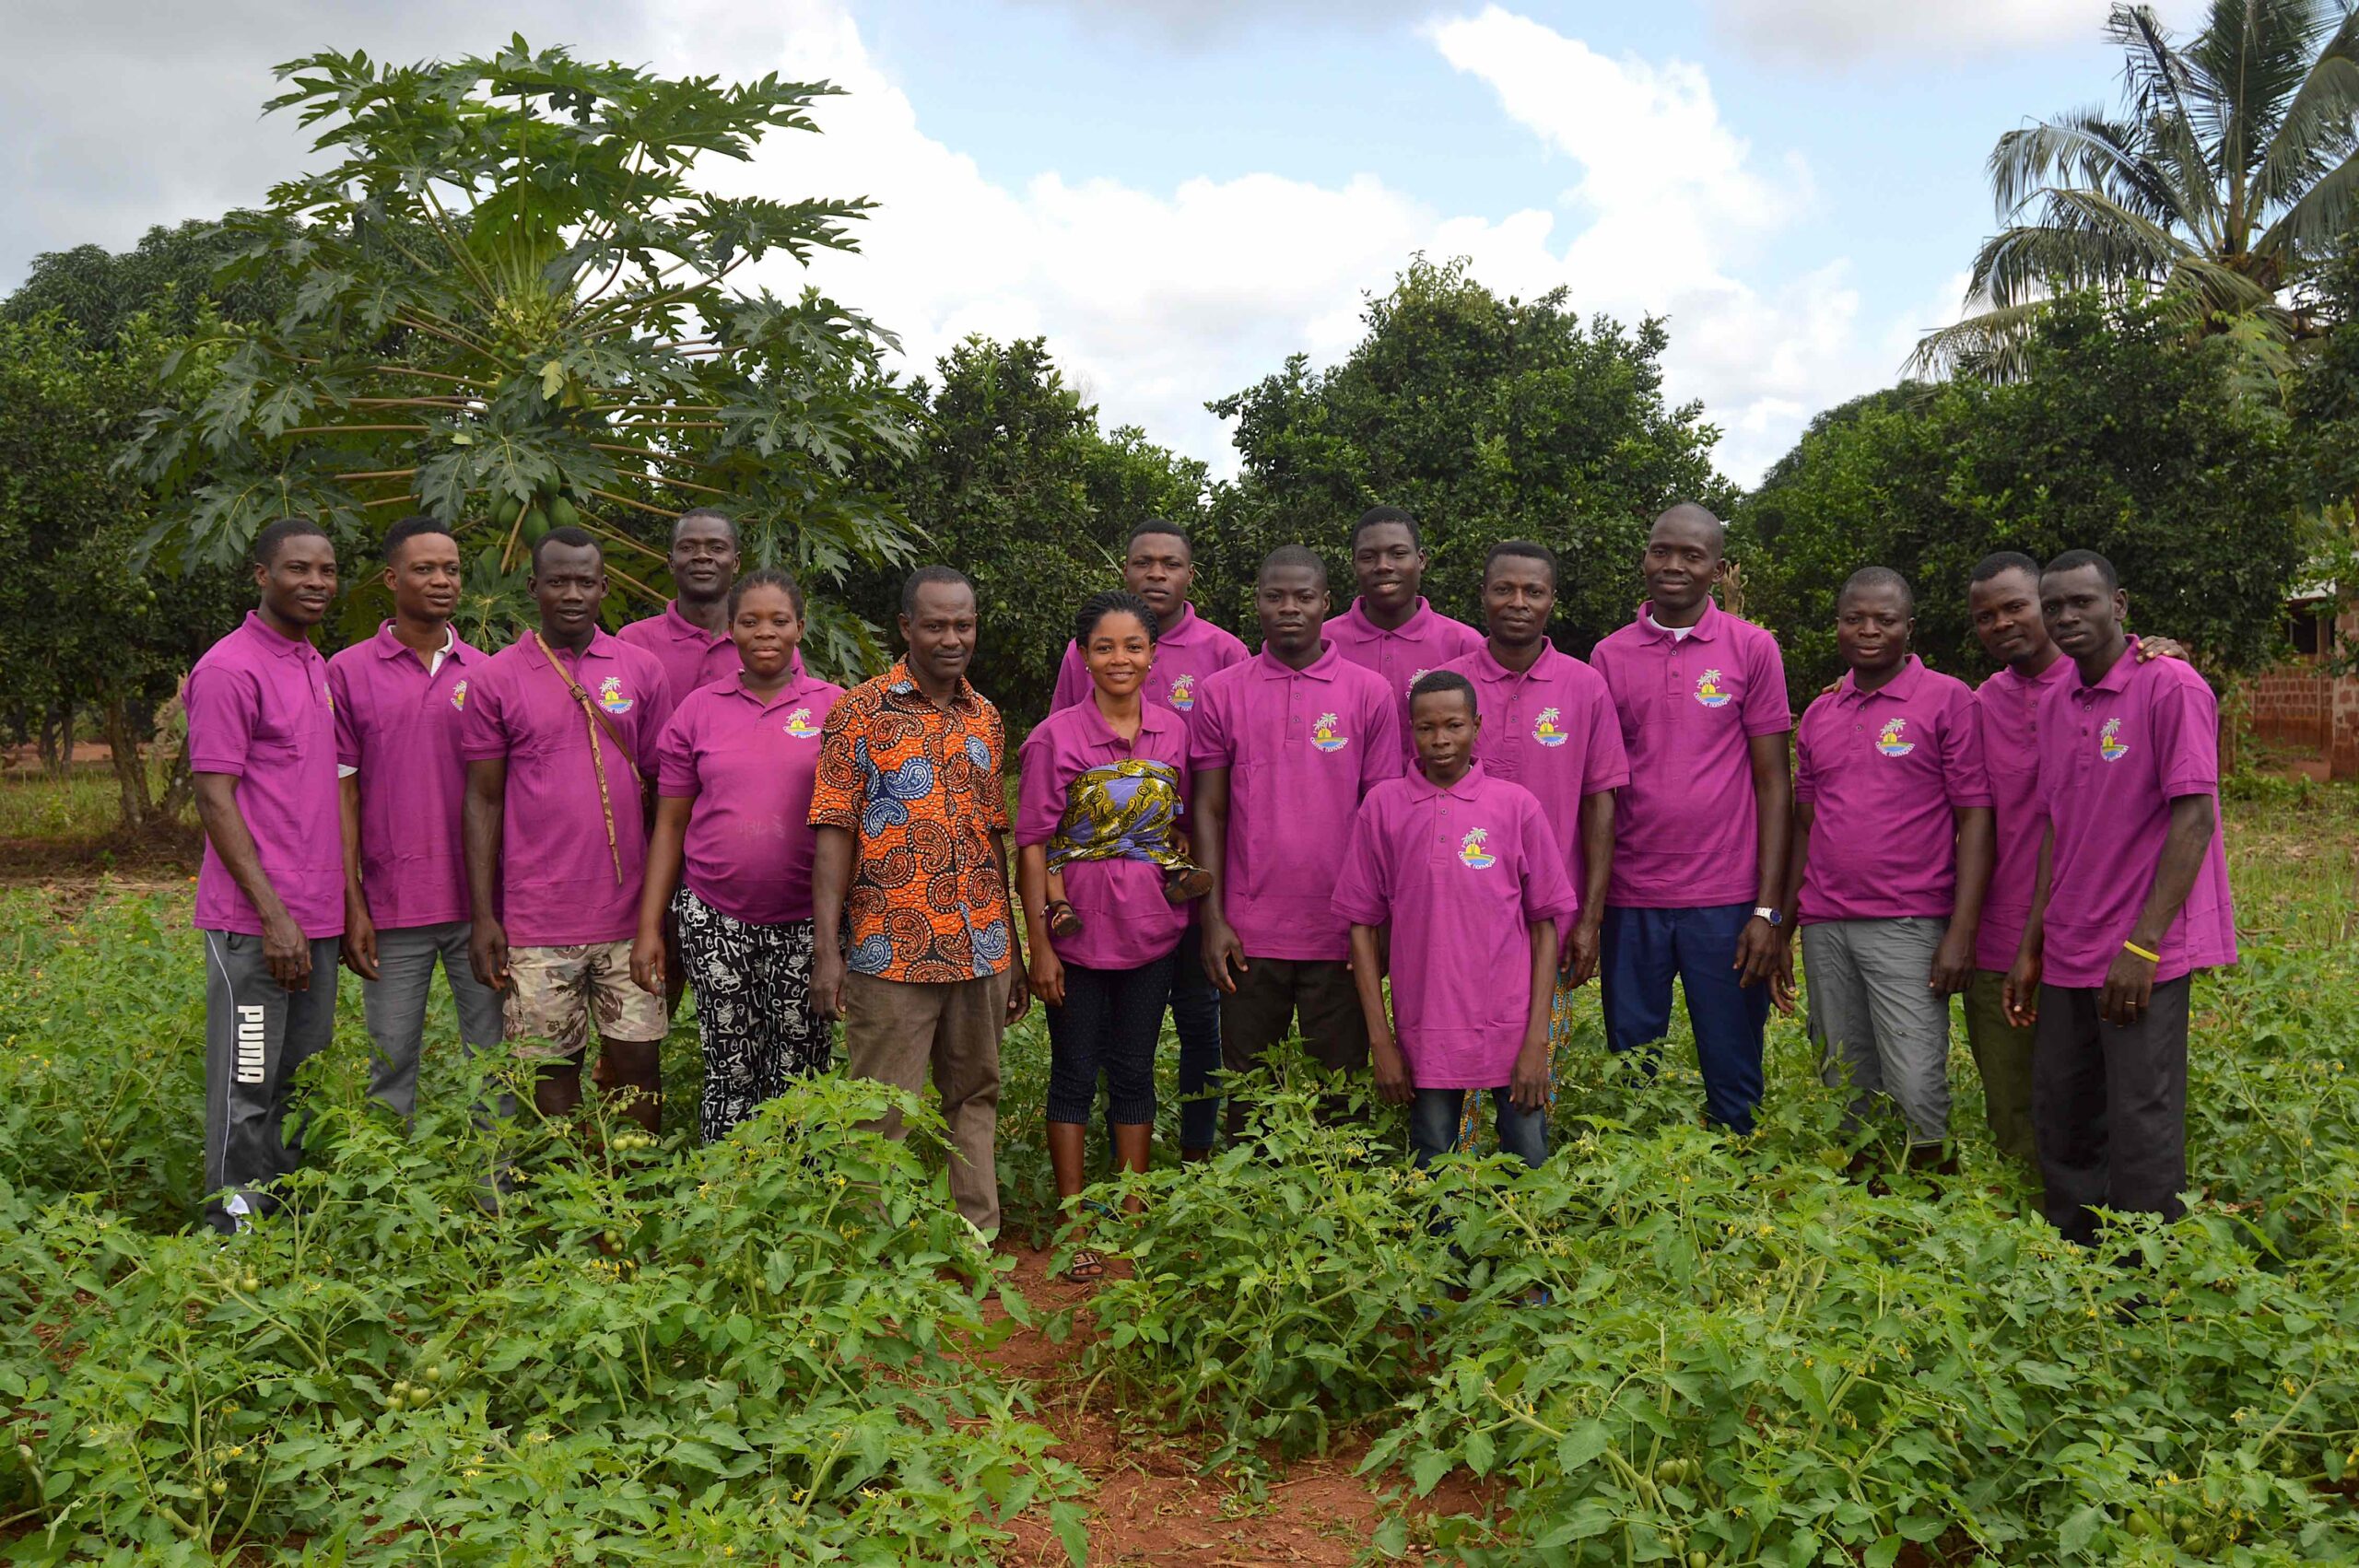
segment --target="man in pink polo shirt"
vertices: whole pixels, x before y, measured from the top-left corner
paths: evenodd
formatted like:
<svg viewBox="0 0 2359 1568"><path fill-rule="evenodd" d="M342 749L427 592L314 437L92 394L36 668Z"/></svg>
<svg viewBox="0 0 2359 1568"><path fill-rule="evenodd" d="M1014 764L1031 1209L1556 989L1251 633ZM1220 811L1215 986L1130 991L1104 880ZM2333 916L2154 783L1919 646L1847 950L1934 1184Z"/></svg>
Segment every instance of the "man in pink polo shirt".
<svg viewBox="0 0 2359 1568"><path fill-rule="evenodd" d="M1159 621L1153 669L1142 694L1145 703L1179 715L1192 734L1201 684L1212 674L1250 657L1241 639L1199 616L1187 598L1194 577L1191 544L1179 525L1151 518L1132 530L1122 570L1123 586L1146 603ZM1219 994L1207 978L1203 960L1202 926L1191 903L1184 934L1175 956L1168 1008L1179 1044L1177 1087L1180 1095L1180 1125L1182 1159L1208 1158L1217 1128L1218 1098L1206 1091L1220 1064ZM1069 640L1052 698L1051 712L1090 698L1094 686L1078 648Z"/></svg>
<svg viewBox="0 0 2359 1568"><path fill-rule="evenodd" d="M1426 562L1414 517L1401 507L1379 506L1367 510L1354 525L1349 549L1359 594L1349 610L1328 622L1324 637L1345 660L1377 673L1385 682L1397 702L1400 765L1403 771L1414 767L1414 750L1407 729L1408 689L1419 676L1473 652L1485 640L1473 628L1434 611L1420 592Z"/></svg>
<svg viewBox="0 0 2359 1568"><path fill-rule="evenodd" d="M646 851L646 790L657 766L657 743L674 707L663 667L651 655L605 634L596 623L607 585L600 547L584 530L555 529L534 546L531 585L540 626L487 661L467 695L462 748L468 768L463 830L473 912L469 954L477 978L506 994L505 1032L520 1059L540 1061L534 1099L543 1116L569 1115L581 1103L581 1069L593 1018L629 1114L651 1133L660 1129L660 1045L669 1026L663 1000L634 985L629 969Z"/></svg>
<svg viewBox="0 0 2359 1568"><path fill-rule="evenodd" d="M2185 1107L2191 972L2236 962L2233 906L2217 802L2218 706L2210 687L2189 664L2174 659L2141 661L2124 626L2129 603L2112 565L2091 551L2061 554L2041 575L2042 616L2074 673L2043 693L2038 714L2039 796L2049 822L2032 911L2005 991L2018 1022L2036 1021L2033 1115L2048 1216L2069 1239L2094 1245L2096 1207L2177 1218L2186 1184Z"/></svg>
<svg viewBox="0 0 2359 1568"><path fill-rule="evenodd" d="M1550 1074L1547 1046L1559 924L1578 913L1579 899L1539 802L1520 785L1491 777L1473 758L1480 720L1473 684L1456 671L1421 676L1411 696L1419 768L1373 788L1356 817L1332 902L1337 915L1349 921L1353 972L1372 1047L1377 1088L1388 1100L1410 1106L1414 1161L1422 1168L1456 1145L1466 1092L1486 1089L1495 1106L1499 1146L1535 1166L1545 1159ZM1529 954L1528 984L1512 984L1514 956ZM1386 1016L1385 958L1390 955L1391 1018Z"/></svg>
<svg viewBox="0 0 2359 1568"><path fill-rule="evenodd" d="M668 561L676 594L660 614L627 624L615 636L620 640L654 655L663 666L675 705L693 690L736 675L743 663L726 626L726 602L740 566L739 542L734 520L718 509L704 507L684 512L674 523ZM799 651L794 673L801 673Z"/></svg>
<svg viewBox="0 0 2359 1568"><path fill-rule="evenodd" d="M206 951L205 1216L219 1231L235 1232L276 1205L268 1188L299 1162L303 1124L286 1122L296 1071L332 1041L336 986L336 945L343 930L342 869L338 856L335 723L325 662L308 639L335 594L338 570L334 544L319 525L287 518L260 530L252 547L259 607L196 661L184 688L189 758L205 843L194 918Z"/></svg>
<svg viewBox="0 0 2359 1568"><path fill-rule="evenodd" d="M1976 690L1978 723L1992 792L1995 859L1976 944L1976 975L1963 1000L1967 1038L1983 1084L1986 1119L2000 1151L2028 1165L2036 1164L2031 1108L2034 1029L2010 1019L2003 998L2004 980L2017 955L2032 901L2047 818L2038 802L2036 709L2046 690L2069 678L2073 666L2049 637L2040 612L2038 563L2025 554L2001 551L1985 558L1970 573L1967 593L1970 620L1986 654L2001 668ZM2185 650L2172 639L2151 637L2137 641L2138 658L2185 658Z"/></svg>
<svg viewBox="0 0 2359 1568"><path fill-rule="evenodd" d="M1547 632L1555 603L1556 559L1547 546L1528 541L1508 541L1492 546L1485 563L1483 594L1487 637L1483 648L1444 667L1469 679L1485 720L1478 728L1475 755L1489 778L1518 783L1533 793L1565 856L1567 878L1580 897L1580 912L1559 931L1558 976L1550 1014L1552 1079L1560 1074L1574 1035L1575 991L1596 975L1613 848L1615 793L1629 778L1627 757L1610 694L1593 668L1553 646ZM1470 1141L1476 1131L1477 1097L1470 1102L1461 1133Z"/></svg>
<svg viewBox="0 0 2359 1568"><path fill-rule="evenodd" d="M1823 1074L1831 1086L1851 1085L1855 1117L1879 1094L1892 1100L1907 1122L1909 1164L1955 1170L1948 1138L1949 997L1966 989L1972 973L1982 900L1991 864L1991 800L1971 694L1961 681L1927 669L1910 650L1914 594L1897 572L1872 566L1853 573L1837 598L1837 647L1848 673L1811 705L1797 730L1793 828L1784 931L1801 926L1812 1034L1823 1049Z"/></svg>
<svg viewBox="0 0 2359 1568"><path fill-rule="evenodd" d="M498 1044L501 1032L500 998L475 977L468 957L470 904L461 835L466 766L459 747L469 684L487 657L459 639L452 624L464 576L460 551L445 524L420 514L394 523L383 540L384 579L395 612L374 635L329 659L326 675L334 701L345 865L344 958L363 983L364 1012L373 1047L370 1094L407 1121L413 1115L431 980L439 960L454 1000L463 1047L471 1055Z"/></svg>
<svg viewBox="0 0 2359 1568"><path fill-rule="evenodd" d="M1712 1120L1748 1131L1762 1092L1763 1034L1785 947L1778 935L1791 802L1786 744L1791 723L1781 655L1772 635L1719 609L1708 596L1722 569L1724 526L1704 507L1683 503L1654 521L1640 562L1649 598L1634 622L1600 641L1590 660L1613 696L1630 763L1630 782L1620 794L1600 960L1608 1044L1615 1051L1644 1049L1667 1035L1673 977L1684 990Z"/></svg>
<svg viewBox="0 0 2359 1568"><path fill-rule="evenodd" d="M1264 642L1259 655L1205 679L1192 733L1194 856L1216 879L1201 909L1205 971L1220 990L1224 1069L1233 1076L1250 1071L1297 1027L1315 1059L1330 1071L1357 1071L1368 1062L1366 1023L1349 971L1349 923L1333 911L1333 894L1356 812L1370 788L1399 774L1398 704L1380 676L1345 661L1320 633L1330 605L1324 565L1300 544L1273 550L1257 579L1256 607ZM1232 1138L1242 1129L1244 1106L1232 1095L1227 1117Z"/></svg>

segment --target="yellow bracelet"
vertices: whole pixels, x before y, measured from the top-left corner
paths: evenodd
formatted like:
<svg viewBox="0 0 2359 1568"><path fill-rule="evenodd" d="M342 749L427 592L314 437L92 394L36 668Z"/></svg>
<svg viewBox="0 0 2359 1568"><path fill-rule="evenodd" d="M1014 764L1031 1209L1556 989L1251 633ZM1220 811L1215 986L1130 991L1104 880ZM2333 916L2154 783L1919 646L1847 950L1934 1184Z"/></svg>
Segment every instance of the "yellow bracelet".
<svg viewBox="0 0 2359 1568"><path fill-rule="evenodd" d="M2150 951L2126 940L2122 945L2125 950L2151 963L2159 965L2160 957L2158 953Z"/></svg>

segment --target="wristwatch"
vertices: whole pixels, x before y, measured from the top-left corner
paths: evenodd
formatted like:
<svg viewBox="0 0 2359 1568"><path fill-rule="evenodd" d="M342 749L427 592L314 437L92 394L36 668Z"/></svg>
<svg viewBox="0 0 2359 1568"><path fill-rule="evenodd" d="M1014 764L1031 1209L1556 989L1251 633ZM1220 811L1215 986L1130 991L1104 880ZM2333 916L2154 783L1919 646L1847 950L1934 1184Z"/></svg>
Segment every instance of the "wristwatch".
<svg viewBox="0 0 2359 1568"><path fill-rule="evenodd" d="M1755 907L1753 911L1753 917L1763 919L1774 927L1782 925L1782 916L1779 909L1769 907Z"/></svg>

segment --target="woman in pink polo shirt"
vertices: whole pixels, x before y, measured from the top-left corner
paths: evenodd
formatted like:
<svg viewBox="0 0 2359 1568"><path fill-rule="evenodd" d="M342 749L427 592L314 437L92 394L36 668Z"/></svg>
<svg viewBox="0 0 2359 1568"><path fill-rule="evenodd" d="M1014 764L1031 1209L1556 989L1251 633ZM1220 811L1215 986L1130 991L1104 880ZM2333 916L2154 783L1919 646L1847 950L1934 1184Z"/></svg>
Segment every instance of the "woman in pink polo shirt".
<svg viewBox="0 0 2359 1568"><path fill-rule="evenodd" d="M1057 711L1034 729L1022 748L1017 826L1019 890L1027 929L1030 984L1046 1007L1052 1053L1047 1113L1050 1151L1060 1199L1070 1201L1083 1189L1086 1129L1102 1071L1109 1084L1109 1119L1116 1167L1144 1173L1148 1164L1155 1112L1154 1056L1187 912L1167 891L1175 872L1186 869L1177 832L1187 783L1187 730L1180 715L1143 702L1142 690L1154 662L1158 621L1142 600L1124 591L1092 597L1077 616L1075 638L1093 685L1089 698ZM1048 883L1053 862L1077 921L1052 919ZM1086 1249L1074 1254L1068 1277L1087 1281L1102 1273L1102 1260Z"/></svg>
<svg viewBox="0 0 2359 1568"><path fill-rule="evenodd" d="M638 985L660 996L664 985L663 917L668 905L677 919L681 962L694 989L705 1063L699 1122L704 1139L715 1141L782 1090L788 1077L824 1071L830 1058L830 1035L810 997L814 942L812 873L816 839L807 823L824 723L843 688L795 670L804 615L802 591L791 575L766 568L739 578L728 599L728 626L744 667L737 675L692 691L679 705L658 746L658 805L630 964Z"/></svg>

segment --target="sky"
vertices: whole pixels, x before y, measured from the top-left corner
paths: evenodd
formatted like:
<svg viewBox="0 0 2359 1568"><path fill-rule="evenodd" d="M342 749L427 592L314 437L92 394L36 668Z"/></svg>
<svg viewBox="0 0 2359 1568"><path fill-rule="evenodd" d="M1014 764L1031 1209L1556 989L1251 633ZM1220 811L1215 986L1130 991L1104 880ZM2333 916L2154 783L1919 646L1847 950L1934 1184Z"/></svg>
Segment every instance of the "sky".
<svg viewBox="0 0 2359 1568"><path fill-rule="evenodd" d="M751 165L713 170L714 185L784 196L864 195L879 203L856 255L821 257L808 280L781 257L759 281L786 293L811 280L897 333L904 368L920 372L964 335L1040 336L1102 415L1233 474L1228 431L1203 405L1277 370L1294 351L1332 365L1359 338L1363 309L1415 255L1467 257L1481 282L1526 298L1562 284L1581 314L1668 318L1667 387L1721 428L1720 468L1751 484L1820 410L1894 380L1919 333L1956 318L1973 251L1996 226L1983 169L1994 138L2028 119L2114 98L2119 62L2102 36L2107 0L1656 0L1648 6L1413 0L0 0L0 292L14 287L35 254L86 242L127 249L147 228L253 204L314 156L290 116L261 116L276 62L331 47L402 62L490 51L512 33L672 74L826 79L846 90L818 106L819 135L775 133Z"/></svg>

